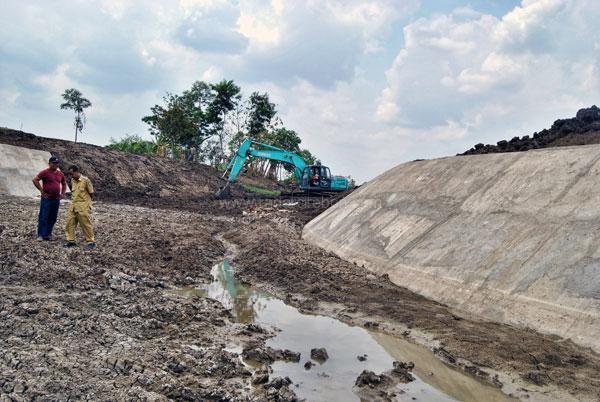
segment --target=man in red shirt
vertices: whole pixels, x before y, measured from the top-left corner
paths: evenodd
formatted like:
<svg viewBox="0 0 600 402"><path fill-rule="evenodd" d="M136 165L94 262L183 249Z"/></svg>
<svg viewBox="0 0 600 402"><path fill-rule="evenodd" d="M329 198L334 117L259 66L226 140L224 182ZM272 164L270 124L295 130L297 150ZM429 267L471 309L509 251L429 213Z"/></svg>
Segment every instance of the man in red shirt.
<svg viewBox="0 0 600 402"><path fill-rule="evenodd" d="M38 240L51 240L52 236L52 231L57 219L60 201L64 196L66 192L66 180L63 173L59 168L60 161L57 156L52 156L49 160L49 167L43 170L33 178L33 183L37 189L41 192L41 201L38 222L38 228L37 232ZM42 185L40 183L41 179Z"/></svg>

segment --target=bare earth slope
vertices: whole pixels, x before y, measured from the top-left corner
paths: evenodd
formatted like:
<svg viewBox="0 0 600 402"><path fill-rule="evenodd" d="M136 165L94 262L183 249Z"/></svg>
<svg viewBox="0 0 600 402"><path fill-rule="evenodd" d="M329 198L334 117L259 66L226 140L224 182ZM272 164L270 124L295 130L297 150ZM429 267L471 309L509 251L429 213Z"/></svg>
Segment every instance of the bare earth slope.
<svg viewBox="0 0 600 402"><path fill-rule="evenodd" d="M162 200L198 200L213 199L214 194L225 182L217 170L209 166L195 163L174 161L169 159L152 156L137 155L88 144L36 136L32 134L6 128L0 128L0 143L47 151L61 158L61 169L66 170L70 164L78 164L84 173L91 178L97 188L98 199L116 201L135 201L146 200L160 204ZM235 196L242 196L244 192L235 185L232 190Z"/></svg>

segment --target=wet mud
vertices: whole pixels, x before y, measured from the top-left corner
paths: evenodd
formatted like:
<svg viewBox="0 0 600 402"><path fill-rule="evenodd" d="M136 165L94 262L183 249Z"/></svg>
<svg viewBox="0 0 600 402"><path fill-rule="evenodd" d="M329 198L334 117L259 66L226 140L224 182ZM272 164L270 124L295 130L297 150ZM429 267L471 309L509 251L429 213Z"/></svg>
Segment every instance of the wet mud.
<svg viewBox="0 0 600 402"><path fill-rule="evenodd" d="M386 277L379 277L308 244L300 238L302 225L336 200L304 199L206 201L192 205L163 201L157 204L137 200L134 204L97 202L93 214L99 249L87 253L81 246L71 250L63 250L64 206L58 220L55 242L35 242L38 201L6 197L0 197L0 390L3 400L293 400L297 397L295 380L281 368L294 363L303 371L320 374L318 361L306 371L311 349L325 347L329 356L324 366L335 361L334 349L319 341L302 350L274 342L278 330L259 323L240 320L234 308L204 294L188 295L173 293L176 289L207 287L212 281L211 269L228 251L222 239L238 248L232 260L239 280L264 290L303 313L327 316L355 327L371 331L393 360L414 362L413 376L426 377L430 359L470 379L525 400L597 400L600 396L600 359L595 353L564 340L523 329L462 317L459 313L392 284ZM263 351L272 360L257 367L243 362L243 350ZM427 359L406 353L411 347L393 342L399 339L411 346L416 342L429 346L432 352ZM358 364L368 364L374 357L357 350L350 357ZM431 378L451 388L457 380L445 380L441 374ZM455 399L468 400L465 394L444 392ZM290 362L287 358L299 352L300 362Z"/></svg>

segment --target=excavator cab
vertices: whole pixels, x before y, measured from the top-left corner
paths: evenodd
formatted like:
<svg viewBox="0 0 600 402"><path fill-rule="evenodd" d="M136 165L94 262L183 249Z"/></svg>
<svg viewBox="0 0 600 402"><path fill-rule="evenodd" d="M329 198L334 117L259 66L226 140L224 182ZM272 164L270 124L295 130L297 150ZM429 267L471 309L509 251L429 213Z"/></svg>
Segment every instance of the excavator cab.
<svg viewBox="0 0 600 402"><path fill-rule="evenodd" d="M331 185L332 183L332 177L329 168L325 166L319 165L310 165L305 167L303 172L302 179L300 186L301 190L306 191L332 191Z"/></svg>

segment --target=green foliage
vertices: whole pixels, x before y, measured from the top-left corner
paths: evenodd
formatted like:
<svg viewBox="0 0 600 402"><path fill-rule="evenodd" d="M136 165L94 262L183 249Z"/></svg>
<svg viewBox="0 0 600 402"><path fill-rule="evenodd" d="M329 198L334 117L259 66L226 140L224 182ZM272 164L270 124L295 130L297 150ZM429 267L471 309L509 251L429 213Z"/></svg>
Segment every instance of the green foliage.
<svg viewBox="0 0 600 402"><path fill-rule="evenodd" d="M155 138L157 144L169 146L171 156L175 157L180 154L193 155L193 159L207 162L220 169L224 169L227 161L226 155L228 150L230 159L246 137L284 149L299 153L310 163L316 160L309 151L300 149L301 139L297 133L282 126L281 121L277 116L276 105L270 101L268 93L253 92L247 101L243 100L240 87L230 80L223 80L213 84L200 81L196 81L191 88L179 94L167 94L163 99L163 105L156 105L151 108L151 115L141 118L149 127L149 131ZM277 162L258 159L249 161L248 170L263 175L269 175L275 178L292 172L293 168Z"/></svg>
<svg viewBox="0 0 600 402"><path fill-rule="evenodd" d="M278 196L282 193L281 192L277 190L273 190L260 187L248 184L243 183L239 183L245 190L256 193L261 195L270 196L274 196L274 197Z"/></svg>
<svg viewBox="0 0 600 402"><path fill-rule="evenodd" d="M227 134L225 130L226 119L229 113L237 107L241 100L240 87L236 85L231 81L224 80L216 84L211 84L212 96L211 102L209 108L210 122L213 126L214 131L218 139L218 147L217 152L215 152L213 165L217 166L222 164L225 158L225 138Z"/></svg>
<svg viewBox="0 0 600 402"><path fill-rule="evenodd" d="M142 121L148 124L150 132L160 141L170 144L171 149L181 146L188 150L192 149L198 159L209 160L216 166L221 164L224 158L227 134L225 128L229 113L236 108L241 100L240 89L233 81L224 80L216 84L210 84L200 81L195 82L189 90L184 91L181 95L167 94L163 99L164 106L156 105L151 108L151 115L143 117Z"/></svg>
<svg viewBox="0 0 600 402"><path fill-rule="evenodd" d="M253 92L250 97L248 108L248 117L247 128L248 134L251 138L258 139L264 133L268 131L270 125L277 113L276 109L274 104L270 102L268 94L266 93L261 94L257 92Z"/></svg>
<svg viewBox="0 0 600 402"><path fill-rule="evenodd" d="M297 154L299 155L304 159L307 164L312 165L320 165L321 161L307 149L303 149Z"/></svg>
<svg viewBox="0 0 600 402"><path fill-rule="evenodd" d="M74 123L75 131L75 142L77 142L78 133L81 133L86 123L85 109L86 109L92 106L91 102L86 98L83 95L80 91L74 88L70 88L65 90L61 96L65 102L60 105L61 110L73 110L75 113Z"/></svg>
<svg viewBox="0 0 600 402"><path fill-rule="evenodd" d="M167 94L163 99L167 107L156 105L151 108L152 115L144 117L141 120L150 126L149 132L156 137L158 142L169 144L173 149L177 146L191 147L198 144L198 128L195 119L195 112L190 105L190 99L183 96L179 96L171 94Z"/></svg>
<svg viewBox="0 0 600 402"><path fill-rule="evenodd" d="M159 145L155 142L146 140L137 135L126 135L126 136L118 140L111 138L110 143L106 148L118 150L138 154L158 154Z"/></svg>

